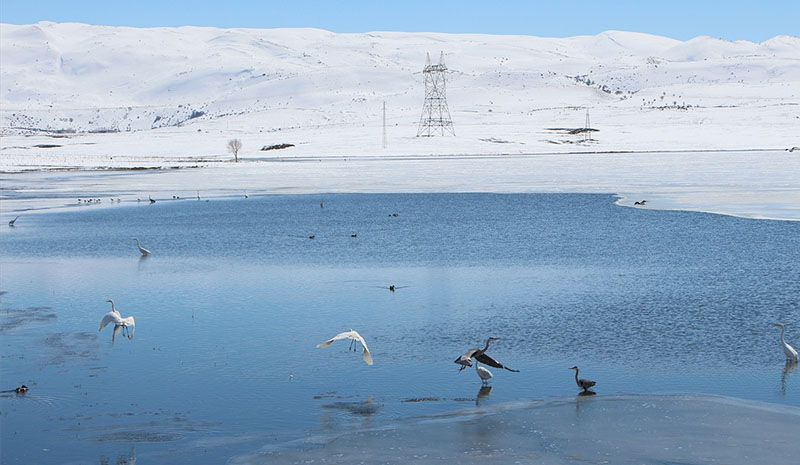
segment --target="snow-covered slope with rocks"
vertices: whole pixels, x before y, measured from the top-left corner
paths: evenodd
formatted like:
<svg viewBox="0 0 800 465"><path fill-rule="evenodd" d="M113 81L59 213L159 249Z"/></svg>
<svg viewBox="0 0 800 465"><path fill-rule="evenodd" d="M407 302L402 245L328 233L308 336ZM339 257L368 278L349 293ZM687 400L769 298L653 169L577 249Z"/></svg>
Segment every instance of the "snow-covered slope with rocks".
<svg viewBox="0 0 800 465"><path fill-rule="evenodd" d="M360 34L339 34L313 29L124 28L65 23L0 26L0 123L6 167L24 154L35 160L34 152L105 156L124 145L117 155L172 155L206 157L225 154L224 138L237 136L245 141L244 157L257 155L261 146L288 142L299 146L292 153L300 155L528 153L583 150L587 151L776 148L800 144L800 38L782 35L761 43L698 37L685 42L647 34L611 31L594 36L551 38L516 36L383 32ZM422 69L428 52L435 63L442 51L449 69L447 94L457 138L415 138L423 97ZM28 145L12 135L82 135L134 133L135 137L77 138L83 142L79 150L61 150L72 138ZM589 108L594 140L587 143L549 128L580 128L585 122L585 108ZM387 102L388 150L381 151L383 101ZM171 127L178 137L165 149L163 137ZM22 149L34 145L62 145L57 147Z"/></svg>

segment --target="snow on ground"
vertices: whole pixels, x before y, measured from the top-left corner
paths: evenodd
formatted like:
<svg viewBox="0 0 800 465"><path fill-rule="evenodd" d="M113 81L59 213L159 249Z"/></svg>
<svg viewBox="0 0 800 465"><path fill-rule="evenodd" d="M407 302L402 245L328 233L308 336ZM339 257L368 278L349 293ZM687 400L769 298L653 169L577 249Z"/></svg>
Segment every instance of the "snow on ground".
<svg viewBox="0 0 800 465"><path fill-rule="evenodd" d="M144 29L44 22L33 25L0 25L0 159L2 213L74 203L80 197L108 195L132 201L145 195L233 195L240 190L265 193L290 192L486 191L503 192L606 192L624 195L623 203L646 197L653 208L680 208L755 217L800 219L800 151L785 151L800 144L800 38L782 35L761 43L699 37L685 42L639 33L610 31L594 36L564 38L389 32L338 34L312 29L223 29L190 27ZM423 97L422 70L427 52L436 63L442 51L448 68L447 97L457 137L416 138ZM583 128L588 107L593 132L590 141L557 128ZM232 163L225 144L231 138L242 139L241 163ZM289 149L262 151L261 147L284 143L295 144ZM386 102L386 149L383 145L382 105Z"/></svg>

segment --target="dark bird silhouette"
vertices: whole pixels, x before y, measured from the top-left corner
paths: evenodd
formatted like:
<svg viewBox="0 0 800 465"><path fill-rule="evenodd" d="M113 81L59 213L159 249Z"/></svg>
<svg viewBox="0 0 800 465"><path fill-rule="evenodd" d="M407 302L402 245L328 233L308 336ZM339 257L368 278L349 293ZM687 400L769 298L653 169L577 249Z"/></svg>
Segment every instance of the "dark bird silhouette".
<svg viewBox="0 0 800 465"><path fill-rule="evenodd" d="M590 392L589 388L593 387L597 382L586 379L578 377L579 372L579 368L576 366L568 368L574 370L575 370L575 377L576 383L579 387L583 389L583 392Z"/></svg>
<svg viewBox="0 0 800 465"><path fill-rule="evenodd" d="M18 216L16 216L13 220L9 221L8 225L12 227L16 226L15 225L16 220L20 217Z"/></svg>
<svg viewBox="0 0 800 465"><path fill-rule="evenodd" d="M150 196L148 196L150 203L152 204L156 203L156 200L152 199L152 197Z"/></svg>
<svg viewBox="0 0 800 465"><path fill-rule="evenodd" d="M638 201L634 202L634 205L645 205L647 202L647 200L641 200L643 201Z"/></svg>
<svg viewBox="0 0 800 465"><path fill-rule="evenodd" d="M519 372L519 370L515 370L505 366L485 353L488 349L489 345L492 341L500 340L500 338L492 337L487 339L485 347L483 349L475 348L468 350L453 362L461 365L460 371L467 367L472 367L471 359L473 358L480 363L493 367L507 370L513 372Z"/></svg>

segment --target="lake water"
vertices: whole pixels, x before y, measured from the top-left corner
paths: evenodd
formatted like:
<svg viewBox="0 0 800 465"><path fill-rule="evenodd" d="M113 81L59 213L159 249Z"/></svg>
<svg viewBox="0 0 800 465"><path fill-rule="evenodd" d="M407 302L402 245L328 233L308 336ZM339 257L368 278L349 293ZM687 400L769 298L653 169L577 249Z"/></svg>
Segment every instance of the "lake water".
<svg viewBox="0 0 800 465"><path fill-rule="evenodd" d="M616 206L611 195L551 194L358 194L350 195L297 195L86 206L68 211L23 215L14 227L0 227L0 341L0 391L27 384L28 394L0 393L0 463L50 463L349 463L355 461L399 463L497 462L546 463L710 463L793 463L800 451L800 374L784 359L775 322L786 322L788 342L800 345L800 222L753 220L699 213L654 211ZM453 360L490 336L501 337L487 353L520 373L493 369L492 389L482 389L473 368L460 372ZM112 298L123 316L134 315L137 325L133 340L96 330ZM341 340L324 350L315 345L351 327L365 336L376 364L369 366ZM596 380L596 396L578 398L572 365L580 365L582 377ZM132 238L137 236L153 255L141 259ZM753 455L727 452L732 446L717 438L726 437Z"/></svg>

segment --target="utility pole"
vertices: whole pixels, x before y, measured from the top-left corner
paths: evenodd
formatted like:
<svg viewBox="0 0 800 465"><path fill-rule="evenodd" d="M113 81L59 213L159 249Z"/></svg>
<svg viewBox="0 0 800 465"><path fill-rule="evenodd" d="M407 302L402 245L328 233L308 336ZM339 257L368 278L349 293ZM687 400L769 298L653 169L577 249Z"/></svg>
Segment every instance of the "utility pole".
<svg viewBox="0 0 800 465"><path fill-rule="evenodd" d="M387 137L386 118L386 103L384 100L383 105L383 134L382 145L383 149L386 149L388 145Z"/></svg>

